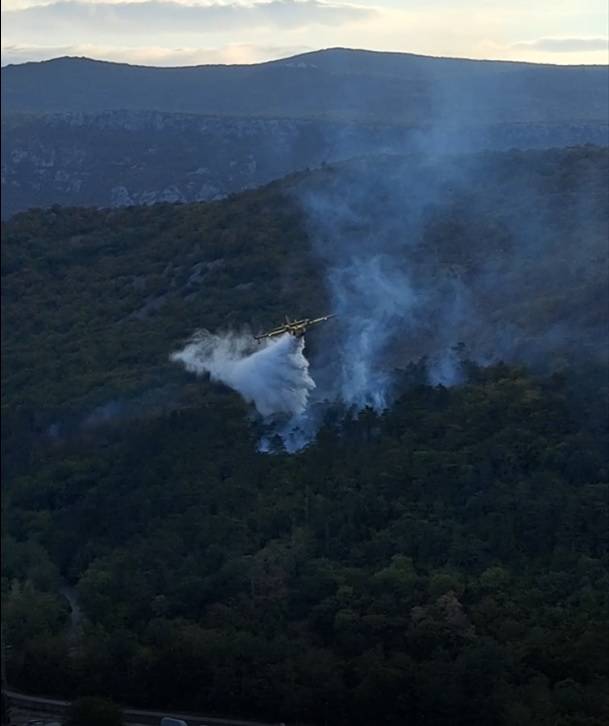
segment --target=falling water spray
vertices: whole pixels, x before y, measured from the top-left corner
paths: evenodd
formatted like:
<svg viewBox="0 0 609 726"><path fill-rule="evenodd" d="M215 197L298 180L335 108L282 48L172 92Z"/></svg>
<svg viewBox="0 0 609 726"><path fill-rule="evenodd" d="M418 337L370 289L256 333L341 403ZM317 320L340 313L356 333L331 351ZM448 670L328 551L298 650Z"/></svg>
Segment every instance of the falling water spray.
<svg viewBox="0 0 609 726"><path fill-rule="evenodd" d="M267 419L277 415L292 417L299 416L305 411L311 391L316 387L309 373L309 364L304 354L304 337L295 337L286 333L277 339L262 342L256 351L251 336L240 334L213 334L204 330L198 332L182 350L171 355L170 359L183 365L189 371L198 375L208 374L212 380L222 382L239 393L246 401L253 404L260 415Z"/></svg>

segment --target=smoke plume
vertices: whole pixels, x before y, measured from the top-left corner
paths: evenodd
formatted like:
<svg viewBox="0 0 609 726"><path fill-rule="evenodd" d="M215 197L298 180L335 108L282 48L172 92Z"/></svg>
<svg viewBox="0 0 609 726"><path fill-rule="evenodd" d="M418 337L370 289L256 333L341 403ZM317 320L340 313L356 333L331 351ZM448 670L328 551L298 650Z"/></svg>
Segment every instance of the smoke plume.
<svg viewBox="0 0 609 726"><path fill-rule="evenodd" d="M429 152L411 156L358 159L306 177L291 188L303 213L313 255L326 282L328 311L337 315L331 325L316 328L311 367L304 355L304 340L287 335L254 349L251 336L201 333L171 358L196 374L206 374L238 391L268 423L260 450L276 451L276 436L287 451L297 451L313 439L327 412L337 405L356 412L370 406L379 412L391 404L411 364L421 363L431 385L454 385L462 379L464 357L484 365L497 361L525 363L542 371L560 370L565 361L607 359L605 316L607 297L606 272L607 200L597 192L605 186L600 176L603 167L594 150L568 149L558 152L540 152L441 156Z"/></svg>
<svg viewBox="0 0 609 726"><path fill-rule="evenodd" d="M328 280L333 300L333 309L338 310L343 347L337 352L340 363L338 398L347 405L360 409L368 405L378 410L386 406L391 379L386 367L378 364L385 354L397 319L404 319L404 334L408 333L408 319L416 315L416 301L407 272L386 255L376 254L371 256L353 259L343 266L331 267L328 273Z"/></svg>
<svg viewBox="0 0 609 726"><path fill-rule="evenodd" d="M309 364L304 354L304 339L285 334L276 340L264 341L259 350L254 350L252 336L229 333L221 335L200 330L184 349L171 355L170 360L183 364L187 370L198 375L208 374L212 380L221 382L238 392L247 402L252 403L262 417L267 418L279 415L294 417L305 412L310 393L316 386L309 373Z"/></svg>
<svg viewBox="0 0 609 726"><path fill-rule="evenodd" d="M304 182L294 191L305 215L312 247L325 276L332 312L338 315L332 331L320 331L320 344L311 364L318 387L311 402L338 401L358 410L369 405L378 411L391 404L396 384L396 371L424 358L430 384L453 385L461 380L463 355L484 365L499 360L524 363L547 370L576 355L588 359L604 356L606 336L596 318L606 298L606 275L593 260L606 259L607 202L597 194L602 185L586 151L575 149L545 155L538 153L443 155L427 148L418 155L355 160ZM547 169L561 182L559 188L548 188Z"/></svg>

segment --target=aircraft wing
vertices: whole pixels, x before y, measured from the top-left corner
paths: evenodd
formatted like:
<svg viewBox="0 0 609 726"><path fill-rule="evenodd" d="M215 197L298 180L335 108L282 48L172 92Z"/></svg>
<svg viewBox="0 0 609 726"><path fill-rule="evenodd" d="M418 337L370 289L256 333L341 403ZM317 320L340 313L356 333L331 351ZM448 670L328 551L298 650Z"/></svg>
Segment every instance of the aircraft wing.
<svg viewBox="0 0 609 726"><path fill-rule="evenodd" d="M335 317L335 314L332 314L325 316L309 321L309 324L316 324L322 322L323 322L332 318Z"/></svg>

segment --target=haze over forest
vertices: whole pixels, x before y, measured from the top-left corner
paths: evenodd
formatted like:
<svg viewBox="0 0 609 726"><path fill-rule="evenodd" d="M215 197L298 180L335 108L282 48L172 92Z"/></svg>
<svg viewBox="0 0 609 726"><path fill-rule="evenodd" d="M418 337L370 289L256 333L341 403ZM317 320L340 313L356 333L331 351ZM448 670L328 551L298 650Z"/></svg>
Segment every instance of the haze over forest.
<svg viewBox="0 0 609 726"><path fill-rule="evenodd" d="M609 461L609 338L608 67L560 66L441 58L336 48L253 65L155 68L69 57L2 68L2 449L3 525L2 590L8 683L23 692L70 699L93 695L131 706L313 726L430 726L604 726L609 720ZM292 319L330 314L336 316L297 338L286 335L257 344L253 336Z"/></svg>

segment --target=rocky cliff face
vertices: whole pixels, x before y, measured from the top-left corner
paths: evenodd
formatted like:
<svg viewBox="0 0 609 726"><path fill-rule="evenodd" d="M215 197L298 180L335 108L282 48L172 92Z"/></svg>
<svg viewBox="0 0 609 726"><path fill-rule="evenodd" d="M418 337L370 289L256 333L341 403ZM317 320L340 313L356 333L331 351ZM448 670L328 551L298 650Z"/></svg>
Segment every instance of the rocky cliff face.
<svg viewBox="0 0 609 726"><path fill-rule="evenodd" d="M447 125L431 128L345 123L333 121L252 118L226 118L158 112L110 111L97 114L67 113L38 116L12 115L2 120L2 217L32 207L58 204L68 206L110 206L212 200L323 163L373 153L425 152L473 149L537 148L607 142L607 125L602 123L540 124L500 124L478 128L458 128Z"/></svg>

